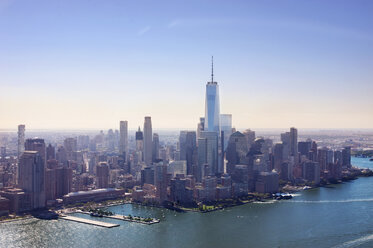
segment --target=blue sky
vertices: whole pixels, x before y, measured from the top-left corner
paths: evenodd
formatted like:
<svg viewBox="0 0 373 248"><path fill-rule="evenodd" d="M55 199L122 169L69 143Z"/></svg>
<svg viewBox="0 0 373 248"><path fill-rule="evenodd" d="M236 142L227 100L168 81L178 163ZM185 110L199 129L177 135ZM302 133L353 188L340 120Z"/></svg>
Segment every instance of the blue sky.
<svg viewBox="0 0 373 248"><path fill-rule="evenodd" d="M215 79L220 84L221 106L222 113L232 113L234 125L238 128L270 128L295 126L301 128L373 128L373 2L332 0L314 1L95 1L23 1L0 0L0 102L1 128L13 128L20 123L25 123L30 128L117 128L119 120L128 120L131 128L142 125L145 114L152 116L154 126L161 128L195 128L199 118L204 112L205 83L209 80L211 54L215 59Z"/></svg>

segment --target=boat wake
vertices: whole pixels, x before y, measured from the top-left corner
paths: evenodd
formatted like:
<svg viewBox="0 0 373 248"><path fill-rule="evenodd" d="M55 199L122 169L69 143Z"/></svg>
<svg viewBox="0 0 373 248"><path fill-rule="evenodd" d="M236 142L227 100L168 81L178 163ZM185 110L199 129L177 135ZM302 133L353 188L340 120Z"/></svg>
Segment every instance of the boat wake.
<svg viewBox="0 0 373 248"><path fill-rule="evenodd" d="M285 202L298 203L306 203L315 204L332 203L344 203L361 202L372 202L373 200L373 198L368 198L364 199L356 199L338 200L323 200L317 201L299 200L295 200L287 201Z"/></svg>
<svg viewBox="0 0 373 248"><path fill-rule="evenodd" d="M345 242L339 245L332 247L335 248L348 248L355 247L370 241L373 241L373 234L369 234L371 235L364 236L360 238L353 240Z"/></svg>

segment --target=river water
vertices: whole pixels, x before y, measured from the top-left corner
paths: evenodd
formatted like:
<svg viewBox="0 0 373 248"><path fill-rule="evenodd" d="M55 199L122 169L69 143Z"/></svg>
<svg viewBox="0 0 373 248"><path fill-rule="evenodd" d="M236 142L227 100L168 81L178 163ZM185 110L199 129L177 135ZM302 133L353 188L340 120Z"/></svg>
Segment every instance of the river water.
<svg viewBox="0 0 373 248"><path fill-rule="evenodd" d="M161 223L152 225L146 225L102 218L102 221L120 224L120 227L110 229L72 222L64 220L55 220L51 221L31 219L0 224L0 247L339 247L373 247L373 177L362 178L349 182L301 192L291 200L273 201L266 203L254 203L209 213L179 213L168 210L127 204L110 208L110 210L119 214L149 216L161 219ZM363 158L353 158L353 164L360 167L373 168L373 162ZM94 218L87 215L77 215L86 218Z"/></svg>

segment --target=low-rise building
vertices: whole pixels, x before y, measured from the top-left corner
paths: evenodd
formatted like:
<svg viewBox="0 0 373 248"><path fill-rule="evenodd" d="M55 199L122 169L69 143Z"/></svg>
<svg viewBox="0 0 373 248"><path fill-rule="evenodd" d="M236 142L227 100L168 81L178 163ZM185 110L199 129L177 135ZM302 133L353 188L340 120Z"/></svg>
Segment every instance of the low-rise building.
<svg viewBox="0 0 373 248"><path fill-rule="evenodd" d="M32 210L32 197L31 193L26 192L21 189L15 188L4 188L0 193L1 196L6 198L9 199L9 212L13 213L17 213L26 212Z"/></svg>

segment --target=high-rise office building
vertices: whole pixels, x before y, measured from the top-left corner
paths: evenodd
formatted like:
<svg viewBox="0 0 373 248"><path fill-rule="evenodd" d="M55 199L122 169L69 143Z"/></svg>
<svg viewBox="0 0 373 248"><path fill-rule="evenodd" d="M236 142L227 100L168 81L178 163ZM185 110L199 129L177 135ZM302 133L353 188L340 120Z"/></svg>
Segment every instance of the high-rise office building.
<svg viewBox="0 0 373 248"><path fill-rule="evenodd" d="M330 153L328 148L324 147L317 150L319 151L317 152L318 156L318 160L320 167L320 171L324 172L327 168L329 162L334 158L329 156L334 154L332 153Z"/></svg>
<svg viewBox="0 0 373 248"><path fill-rule="evenodd" d="M309 158L311 161L316 162L318 161L318 149L317 144L314 140L313 142L312 140L311 147L309 154Z"/></svg>
<svg viewBox="0 0 373 248"><path fill-rule="evenodd" d="M45 168L45 189L46 201L53 200L57 199L56 198L56 170L54 169Z"/></svg>
<svg viewBox="0 0 373 248"><path fill-rule="evenodd" d="M293 127L291 128L290 129L290 155L293 156L298 156L298 136L297 129Z"/></svg>
<svg viewBox="0 0 373 248"><path fill-rule="evenodd" d="M146 165L151 165L152 161L152 126L151 117L147 116L145 117L144 126L144 161Z"/></svg>
<svg viewBox="0 0 373 248"><path fill-rule="evenodd" d="M55 153L55 148L50 144L49 144L46 149L46 158L47 162L49 160L51 160L56 158Z"/></svg>
<svg viewBox="0 0 373 248"><path fill-rule="evenodd" d="M198 182L202 182L202 178L205 176L208 176L203 172L205 172L204 168L207 163L207 139L205 138L198 138L198 153L197 166L196 179Z"/></svg>
<svg viewBox="0 0 373 248"><path fill-rule="evenodd" d="M196 166L197 162L197 151L196 136L196 132L194 131L188 131L186 137L186 155L187 173L188 175L192 175L193 173L193 166Z"/></svg>
<svg viewBox="0 0 373 248"><path fill-rule="evenodd" d="M143 133L139 126L138 130L135 135L136 143L136 151L137 161L139 162L143 162L144 158L143 152L144 148L144 140Z"/></svg>
<svg viewBox="0 0 373 248"><path fill-rule="evenodd" d="M204 131L205 123L205 119L204 117L200 117L200 121L197 126L197 139L200 138L200 132L203 131Z"/></svg>
<svg viewBox="0 0 373 248"><path fill-rule="evenodd" d="M97 188L108 188L109 174L109 168L106 162L101 162L96 166L97 184Z"/></svg>
<svg viewBox="0 0 373 248"><path fill-rule="evenodd" d="M235 165L240 164L243 159L247 157L246 156L248 152L248 146L246 138L241 132L237 131L230 136L226 153L226 158L228 162L227 169L227 173L232 173Z"/></svg>
<svg viewBox="0 0 373 248"><path fill-rule="evenodd" d="M335 151L334 152L334 163L339 165L341 168L343 161L342 151L337 150Z"/></svg>
<svg viewBox="0 0 373 248"><path fill-rule="evenodd" d="M122 155L124 154L126 158L128 155L128 122L126 121L120 121L120 131L119 148L119 154Z"/></svg>
<svg viewBox="0 0 373 248"><path fill-rule="evenodd" d="M290 155L290 144L291 140L290 142L291 137L290 136L290 132L284 132L286 133L281 133L281 139L283 146L283 157L284 161L288 160L288 159Z"/></svg>
<svg viewBox="0 0 373 248"><path fill-rule="evenodd" d="M202 132L201 133L201 138L205 138L207 143L207 148L206 153L207 163L210 169L209 171L211 175L215 175L217 173L223 173L223 171L219 171L218 164L218 133L214 131L210 132L211 131L204 131ZM201 154L201 156L205 156L203 155ZM197 155L200 156L200 154Z"/></svg>
<svg viewBox="0 0 373 248"><path fill-rule="evenodd" d="M84 150L89 148L90 141L90 137L87 135L79 135L77 139L77 146L78 150Z"/></svg>
<svg viewBox="0 0 373 248"><path fill-rule="evenodd" d="M24 151L25 139L25 125L21 125L23 124L19 125L18 126L18 160Z"/></svg>
<svg viewBox="0 0 373 248"><path fill-rule="evenodd" d="M57 198L61 198L72 191L72 168L63 167L59 167L55 169L56 177L56 196Z"/></svg>
<svg viewBox="0 0 373 248"><path fill-rule="evenodd" d="M300 141L302 142L298 142L298 150L301 156L302 155L307 156L307 158L311 149L312 141Z"/></svg>
<svg viewBox="0 0 373 248"><path fill-rule="evenodd" d="M251 146L254 142L256 137L255 131L253 131L249 129L245 130L243 133L245 136L247 140L248 144L248 145L249 150Z"/></svg>
<svg viewBox="0 0 373 248"><path fill-rule="evenodd" d="M59 146L57 149L56 156L56 158L60 164L67 165L67 156L65 148L63 146Z"/></svg>
<svg viewBox="0 0 373 248"><path fill-rule="evenodd" d="M151 167L146 167L142 170L141 171L141 185L147 184L151 184L154 185L154 169Z"/></svg>
<svg viewBox="0 0 373 248"><path fill-rule="evenodd" d="M279 174L281 171L281 166L283 162L283 144L281 143L276 143L274 147L273 155L274 163L274 168Z"/></svg>
<svg viewBox="0 0 373 248"><path fill-rule="evenodd" d="M152 160L153 162L159 159L159 151L160 147L159 140L159 135L156 133L153 134L152 149Z"/></svg>
<svg viewBox="0 0 373 248"><path fill-rule="evenodd" d="M255 191L259 192L260 193L273 193L278 192L279 184L279 177L278 173L274 172L260 172L257 178L257 180L255 186Z"/></svg>
<svg viewBox="0 0 373 248"><path fill-rule="evenodd" d="M66 152L66 156L67 160L77 161L76 155L77 149L77 139L75 138L66 138L64 141L64 147Z"/></svg>
<svg viewBox="0 0 373 248"><path fill-rule="evenodd" d="M221 131L224 132L223 135L223 151L225 151L227 149L228 143L229 138L232 133L232 115L230 114L222 114L221 113L220 118Z"/></svg>
<svg viewBox="0 0 373 248"><path fill-rule="evenodd" d="M187 174L187 164L185 160L182 160L178 161L174 161L170 162L168 166L167 167L167 172L170 174L172 174L172 177L176 177L177 175L178 174L186 176Z"/></svg>
<svg viewBox="0 0 373 248"><path fill-rule="evenodd" d="M308 161L306 161L302 163L303 169L302 167L303 178L306 180L313 183L318 184L320 183L320 166L318 162Z"/></svg>
<svg viewBox="0 0 373 248"><path fill-rule="evenodd" d="M42 157L38 151L29 151L25 150L20 158L18 172L19 177L18 180L19 187L27 193L30 193L32 198L31 203L32 209L44 208L46 203L45 184L45 168L44 163Z"/></svg>
<svg viewBox="0 0 373 248"><path fill-rule="evenodd" d="M44 139L37 138L33 138L31 139L27 139L25 143L25 150L30 151L37 151L41 157L43 162L44 167L42 168L46 168L46 148L45 144Z"/></svg>
<svg viewBox="0 0 373 248"><path fill-rule="evenodd" d="M342 149L342 166L345 168L351 168L351 147L346 147Z"/></svg>
<svg viewBox="0 0 373 248"><path fill-rule="evenodd" d="M106 137L106 147L109 152L113 152L115 149L115 143L116 143L115 141L116 137L115 139L115 134L113 130L111 129L109 129Z"/></svg>
<svg viewBox="0 0 373 248"><path fill-rule="evenodd" d="M75 138L66 138L64 141L64 146L67 152L73 152L77 151L77 139Z"/></svg>
<svg viewBox="0 0 373 248"><path fill-rule="evenodd" d="M193 166L197 164L197 147L196 140L197 140L195 131L180 131L179 141L180 151L180 160L184 161L185 160L187 164L187 174L189 175L193 174Z"/></svg>
<svg viewBox="0 0 373 248"><path fill-rule="evenodd" d="M155 165L154 176L154 181L156 188L156 195L158 202L162 204L163 202L167 200L167 166L164 165L163 162L161 162Z"/></svg>
<svg viewBox="0 0 373 248"><path fill-rule="evenodd" d="M220 113L219 92L219 87L217 83L218 82L214 82L213 65L213 60L212 62L212 66L211 81L206 84L206 88L205 109L205 121L204 130L207 131L212 132L216 132L220 135Z"/></svg>
<svg viewBox="0 0 373 248"><path fill-rule="evenodd" d="M179 140L178 144L180 153L180 159L178 160L186 160L186 140L187 132L189 131L180 131Z"/></svg>

